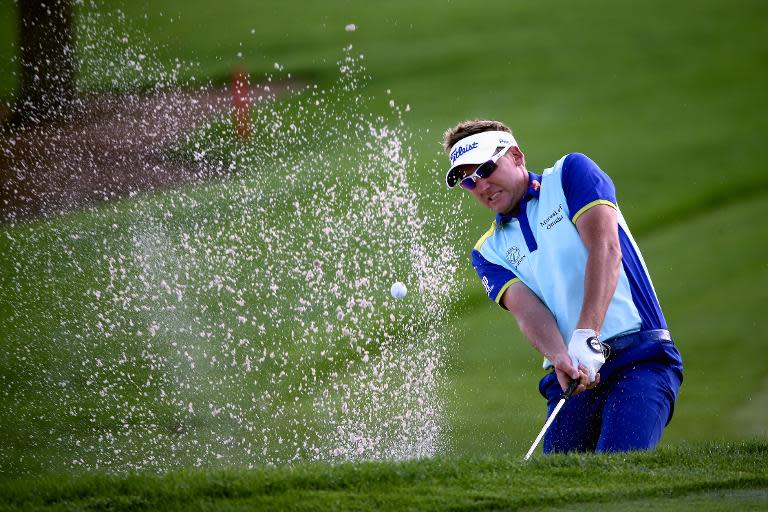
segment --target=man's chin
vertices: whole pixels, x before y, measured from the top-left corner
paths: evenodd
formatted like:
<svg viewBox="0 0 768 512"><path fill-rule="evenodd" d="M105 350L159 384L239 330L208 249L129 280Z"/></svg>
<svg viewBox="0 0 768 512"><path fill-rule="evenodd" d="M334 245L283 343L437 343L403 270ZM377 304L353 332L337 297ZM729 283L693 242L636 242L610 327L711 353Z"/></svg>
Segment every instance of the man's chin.
<svg viewBox="0 0 768 512"><path fill-rule="evenodd" d="M497 198L493 201L489 201L485 203L487 207L493 211L498 214L503 214L507 211L509 211L511 206L508 201L503 200L505 199L504 194L498 194Z"/></svg>
<svg viewBox="0 0 768 512"><path fill-rule="evenodd" d="M498 205L489 205L489 208L498 214L505 215L509 213L514 209L508 205L496 204Z"/></svg>

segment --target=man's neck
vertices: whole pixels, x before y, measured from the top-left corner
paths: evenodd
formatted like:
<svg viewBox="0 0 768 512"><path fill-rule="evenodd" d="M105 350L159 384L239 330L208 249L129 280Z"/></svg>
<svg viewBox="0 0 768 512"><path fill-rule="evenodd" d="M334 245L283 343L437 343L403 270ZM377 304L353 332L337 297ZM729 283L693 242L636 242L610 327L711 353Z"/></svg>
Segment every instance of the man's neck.
<svg viewBox="0 0 768 512"><path fill-rule="evenodd" d="M502 213L502 215L516 215L519 211L521 202L522 202L528 190L529 186L529 175L527 171L523 166L520 182L520 186L517 194L517 199L514 203L512 207L507 211Z"/></svg>

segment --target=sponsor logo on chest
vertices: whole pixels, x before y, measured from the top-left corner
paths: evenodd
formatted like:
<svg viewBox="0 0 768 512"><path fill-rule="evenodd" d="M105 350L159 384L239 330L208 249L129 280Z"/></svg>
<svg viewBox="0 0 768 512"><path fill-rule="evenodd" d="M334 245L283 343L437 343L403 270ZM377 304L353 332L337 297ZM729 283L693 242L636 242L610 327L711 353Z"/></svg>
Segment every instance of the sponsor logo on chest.
<svg viewBox="0 0 768 512"><path fill-rule="evenodd" d="M540 227L548 230L552 228L564 219L564 213L563 215L564 208L561 202L556 209L547 215L547 217L540 221Z"/></svg>
<svg viewBox="0 0 768 512"><path fill-rule="evenodd" d="M522 252L518 246L512 246L507 249L506 256L511 265L516 268L522 263L526 256Z"/></svg>

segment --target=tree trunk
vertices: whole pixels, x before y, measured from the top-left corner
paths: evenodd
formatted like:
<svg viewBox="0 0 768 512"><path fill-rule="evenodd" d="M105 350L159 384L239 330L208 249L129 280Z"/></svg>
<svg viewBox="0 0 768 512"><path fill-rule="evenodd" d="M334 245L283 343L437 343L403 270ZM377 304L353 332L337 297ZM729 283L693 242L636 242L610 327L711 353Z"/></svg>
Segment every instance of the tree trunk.
<svg viewBox="0 0 768 512"><path fill-rule="evenodd" d="M20 86L11 118L11 123L22 125L35 124L65 116L70 110L74 96L74 54L72 0L17 0L21 74Z"/></svg>

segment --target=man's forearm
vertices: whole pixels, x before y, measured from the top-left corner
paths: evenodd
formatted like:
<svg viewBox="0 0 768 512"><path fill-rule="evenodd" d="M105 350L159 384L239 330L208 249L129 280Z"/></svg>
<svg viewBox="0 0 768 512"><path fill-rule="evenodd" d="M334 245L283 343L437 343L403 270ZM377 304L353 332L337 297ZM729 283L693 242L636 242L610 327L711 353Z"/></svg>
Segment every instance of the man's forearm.
<svg viewBox="0 0 768 512"><path fill-rule="evenodd" d="M591 329L600 334L603 322L616 288L621 262L621 252L618 236L617 212L612 206L604 205L597 205L581 216L577 224L577 228L588 252L584 281L584 294L580 316L576 328Z"/></svg>
<svg viewBox="0 0 768 512"><path fill-rule="evenodd" d="M517 320L519 327L532 346L550 361L556 361L567 356L567 348L557 327L552 319L552 325L538 323L534 320L530 321L522 321L519 317Z"/></svg>
<svg viewBox="0 0 768 512"><path fill-rule="evenodd" d="M521 331L525 336L531 345L545 357L553 362L567 356L567 348L553 316L549 309L539 300L537 296L521 286L507 292L504 297L505 305L515 318ZM517 298L513 298L511 291L517 292Z"/></svg>
<svg viewBox="0 0 768 512"><path fill-rule="evenodd" d="M585 292L580 316L577 327L591 329L599 333L611 300L615 292L618 278L621 259L620 251L616 250L613 246L607 244L591 248L587 262L585 276Z"/></svg>
<svg viewBox="0 0 768 512"><path fill-rule="evenodd" d="M572 365L572 361L553 314L541 300L526 286L522 283L514 283L507 289L502 298L504 306L516 319L521 330L531 345L554 365L559 383L563 391L567 388L571 379L586 378L576 366ZM582 392L589 383L585 381L576 389L575 394Z"/></svg>

